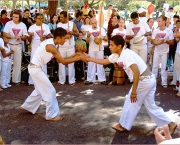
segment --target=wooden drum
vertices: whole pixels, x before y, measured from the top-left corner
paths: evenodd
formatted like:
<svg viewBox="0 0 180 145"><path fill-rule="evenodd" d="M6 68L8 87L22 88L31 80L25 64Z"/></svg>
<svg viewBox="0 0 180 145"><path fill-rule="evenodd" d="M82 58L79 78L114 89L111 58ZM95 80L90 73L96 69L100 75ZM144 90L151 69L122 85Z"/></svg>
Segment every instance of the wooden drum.
<svg viewBox="0 0 180 145"><path fill-rule="evenodd" d="M115 84L120 85L124 85L125 83L125 73L122 67L118 66L116 62L114 65L114 68L113 79L112 83Z"/></svg>

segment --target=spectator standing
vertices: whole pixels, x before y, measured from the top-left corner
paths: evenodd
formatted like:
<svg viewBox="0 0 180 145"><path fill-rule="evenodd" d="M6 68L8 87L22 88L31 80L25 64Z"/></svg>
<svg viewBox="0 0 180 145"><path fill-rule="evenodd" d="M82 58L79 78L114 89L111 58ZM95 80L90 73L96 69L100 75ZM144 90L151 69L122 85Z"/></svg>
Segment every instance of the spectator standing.
<svg viewBox="0 0 180 145"><path fill-rule="evenodd" d="M15 10L14 12L13 10L13 16L12 18L13 20L6 23L4 30L4 36L11 40L9 40L10 49L14 51L13 60L13 65L12 82L16 84L19 84L21 81L21 66L22 44L22 40L26 40L27 35L27 29L25 24L21 22L22 20L21 12Z"/></svg>
<svg viewBox="0 0 180 145"><path fill-rule="evenodd" d="M44 19L42 14L38 13L37 15L36 13L35 19L36 23L31 26L30 27L28 31L29 37L29 41L30 41L32 45L31 46L31 56L30 60L32 60L33 57L36 50L43 40L44 41L46 39L51 38L51 33L48 25L43 23L43 19ZM34 84L32 79L30 76L29 79L28 83L29 85L33 85ZM43 68L43 69L46 75L47 73L47 66L46 64Z"/></svg>
<svg viewBox="0 0 180 145"><path fill-rule="evenodd" d="M52 34L53 34L54 30L57 28L58 20L58 16L56 15L52 15L52 17L50 23L48 23L49 28Z"/></svg>
<svg viewBox="0 0 180 145"><path fill-rule="evenodd" d="M75 24L67 19L67 11L62 11L60 14L60 21L57 26L57 27L61 27L65 29L68 33L67 37L67 41L61 46L60 44L61 49L59 49L59 53L60 53L62 57L66 58L74 54L75 54L75 45L74 36L78 37L79 35L78 29L77 28ZM75 72L74 63L70 63L69 65L68 63L68 80L70 85L74 85L75 83ZM59 80L58 84L61 85L65 84L66 78L66 72L65 65L61 63L59 63Z"/></svg>
<svg viewBox="0 0 180 145"><path fill-rule="evenodd" d="M109 22L112 12L113 6L110 4L107 11L107 20L106 18L107 22Z"/></svg>
<svg viewBox="0 0 180 145"><path fill-rule="evenodd" d="M153 63L152 72L156 77L157 79L158 70L160 62L161 64L161 83L162 87L167 88L167 74L166 70L167 62L167 56L169 52L169 45L173 45L174 43L174 38L172 30L171 30L165 26L167 19L166 17L162 15L158 19L158 26L160 27L153 31L152 36L152 44L156 45L155 46L154 50ZM162 40L162 42L158 44L155 43L155 38L156 40L158 39Z"/></svg>
<svg viewBox="0 0 180 145"><path fill-rule="evenodd" d="M3 23L4 27L9 20L10 22L10 20L7 16L7 11L6 10L2 10L1 13L0 22Z"/></svg>

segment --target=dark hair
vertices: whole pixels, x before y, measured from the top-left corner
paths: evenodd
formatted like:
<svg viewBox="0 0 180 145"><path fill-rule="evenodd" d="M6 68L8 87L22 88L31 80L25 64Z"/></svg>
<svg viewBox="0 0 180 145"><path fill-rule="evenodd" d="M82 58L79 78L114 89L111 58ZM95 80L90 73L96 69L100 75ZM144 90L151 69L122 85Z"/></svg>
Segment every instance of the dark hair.
<svg viewBox="0 0 180 145"><path fill-rule="evenodd" d="M180 19L179 18L176 22L176 24L180 23Z"/></svg>
<svg viewBox="0 0 180 145"><path fill-rule="evenodd" d="M44 19L43 14L39 13L36 13L34 18L37 18L38 16L42 16Z"/></svg>
<svg viewBox="0 0 180 145"><path fill-rule="evenodd" d="M63 15L66 19L67 17L67 11L62 11L61 10L60 15Z"/></svg>
<svg viewBox="0 0 180 145"><path fill-rule="evenodd" d="M130 16L132 20L133 19L138 18L138 13L136 12L132 12Z"/></svg>
<svg viewBox="0 0 180 145"><path fill-rule="evenodd" d="M110 4L109 7L113 5L111 4Z"/></svg>
<svg viewBox="0 0 180 145"><path fill-rule="evenodd" d="M113 41L116 46L121 45L122 47L123 48L125 44L125 41L122 36L118 35L113 35L115 36L112 36L110 40Z"/></svg>
<svg viewBox="0 0 180 145"><path fill-rule="evenodd" d="M13 14L15 14L19 15L19 22L23 21L22 20L22 16L20 11L19 10L15 10L14 9Z"/></svg>
<svg viewBox="0 0 180 145"><path fill-rule="evenodd" d="M1 17L3 14L7 14L7 11L6 10L2 10L1 13Z"/></svg>
<svg viewBox="0 0 180 145"><path fill-rule="evenodd" d="M80 30L79 33L83 34L82 30L81 32Z"/></svg>
<svg viewBox="0 0 180 145"><path fill-rule="evenodd" d="M175 18L179 19L179 15L174 15L173 18Z"/></svg>
<svg viewBox="0 0 180 145"><path fill-rule="evenodd" d="M51 20L55 17L53 16L57 16L57 18L59 17L56 15L52 15L50 22L50 23L54 24L53 20ZM58 23L58 18L57 20L56 25Z"/></svg>
<svg viewBox="0 0 180 145"><path fill-rule="evenodd" d="M163 15L162 15L157 18L162 18L163 21L167 21L167 17L166 17Z"/></svg>
<svg viewBox="0 0 180 145"><path fill-rule="evenodd" d="M25 13L27 11L31 11L29 9L25 9L24 12Z"/></svg>
<svg viewBox="0 0 180 145"><path fill-rule="evenodd" d="M154 18L150 18L146 21L148 22L152 19Z"/></svg>
<svg viewBox="0 0 180 145"><path fill-rule="evenodd" d="M90 19L90 17L88 16L86 16L83 21L83 24L85 24L86 19Z"/></svg>
<svg viewBox="0 0 180 145"><path fill-rule="evenodd" d="M78 10L76 14L76 18L78 18L78 17L83 15L83 12L79 10Z"/></svg>
<svg viewBox="0 0 180 145"><path fill-rule="evenodd" d="M63 37L67 35L67 31L63 28L61 27L59 27L55 29L53 33L54 38L61 37Z"/></svg>

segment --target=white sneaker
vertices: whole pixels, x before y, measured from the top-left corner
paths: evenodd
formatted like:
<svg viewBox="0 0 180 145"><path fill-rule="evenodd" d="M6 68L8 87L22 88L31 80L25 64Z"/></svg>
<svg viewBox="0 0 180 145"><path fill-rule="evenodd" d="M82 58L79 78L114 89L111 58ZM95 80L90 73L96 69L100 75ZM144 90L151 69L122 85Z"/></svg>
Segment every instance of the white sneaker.
<svg viewBox="0 0 180 145"><path fill-rule="evenodd" d="M165 88L169 87L166 85L161 86L164 88Z"/></svg>
<svg viewBox="0 0 180 145"><path fill-rule="evenodd" d="M12 86L9 84L6 85L8 88Z"/></svg>
<svg viewBox="0 0 180 145"><path fill-rule="evenodd" d="M172 82L168 85L173 86L177 85L173 82Z"/></svg>
<svg viewBox="0 0 180 145"><path fill-rule="evenodd" d="M2 86L3 89L9 88L6 86Z"/></svg>

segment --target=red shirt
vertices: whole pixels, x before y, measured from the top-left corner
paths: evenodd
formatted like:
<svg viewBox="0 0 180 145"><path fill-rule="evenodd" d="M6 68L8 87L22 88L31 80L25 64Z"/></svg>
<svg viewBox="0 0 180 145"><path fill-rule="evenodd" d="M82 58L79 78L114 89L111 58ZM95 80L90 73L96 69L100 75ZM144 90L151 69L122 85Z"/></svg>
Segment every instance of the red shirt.
<svg viewBox="0 0 180 145"><path fill-rule="evenodd" d="M0 18L0 22L3 23L4 27L5 25L9 20L10 22L10 19L8 18L2 19L4 18Z"/></svg>

